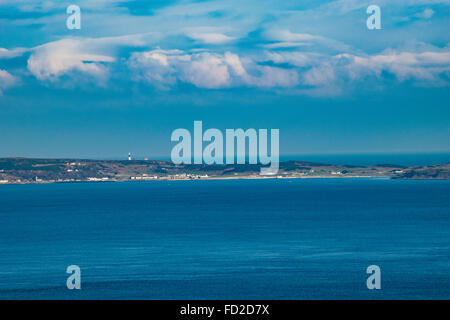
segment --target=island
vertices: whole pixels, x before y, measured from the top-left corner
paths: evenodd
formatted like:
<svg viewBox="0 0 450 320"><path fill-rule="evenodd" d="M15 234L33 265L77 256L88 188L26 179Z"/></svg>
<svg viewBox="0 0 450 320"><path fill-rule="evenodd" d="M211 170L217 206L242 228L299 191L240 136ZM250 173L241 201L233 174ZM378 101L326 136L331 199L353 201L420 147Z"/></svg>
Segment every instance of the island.
<svg viewBox="0 0 450 320"><path fill-rule="evenodd" d="M290 161L280 162L278 174L266 176L259 175L262 164L226 164L222 165L190 164L175 164L169 161L155 160L93 160L71 159L42 159L20 158L0 158L0 184L62 183L73 182L139 181L164 180L190 180L213 179L260 179L275 178L279 179L308 178L328 178L385 177L395 179L450 179L450 163L428 166L412 167L390 164L381 164L365 166L343 165L338 165L300 161Z"/></svg>

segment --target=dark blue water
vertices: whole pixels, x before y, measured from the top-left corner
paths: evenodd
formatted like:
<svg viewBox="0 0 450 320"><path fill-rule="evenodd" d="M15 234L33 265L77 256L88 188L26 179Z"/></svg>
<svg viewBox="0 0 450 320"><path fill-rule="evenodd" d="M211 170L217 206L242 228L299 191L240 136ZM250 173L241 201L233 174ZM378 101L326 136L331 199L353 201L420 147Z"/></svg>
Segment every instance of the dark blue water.
<svg viewBox="0 0 450 320"><path fill-rule="evenodd" d="M86 299L134 298L157 299L377 299L381 298L450 299L450 181L409 181L378 179L300 179L294 180L177 181L171 182L95 183L36 185L0 185L0 298L19 299L37 298ZM73 264L81 266L82 290L66 289L66 267ZM381 290L367 290L366 285L366 267L373 264L381 267Z"/></svg>

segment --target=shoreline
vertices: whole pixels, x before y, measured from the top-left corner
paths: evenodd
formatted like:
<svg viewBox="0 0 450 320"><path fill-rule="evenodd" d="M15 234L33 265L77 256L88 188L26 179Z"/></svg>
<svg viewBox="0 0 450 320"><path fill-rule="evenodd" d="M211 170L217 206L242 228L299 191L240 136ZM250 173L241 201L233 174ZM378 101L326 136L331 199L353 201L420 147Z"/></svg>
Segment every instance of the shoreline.
<svg viewBox="0 0 450 320"><path fill-rule="evenodd" d="M0 185L25 184L68 183L144 181L220 180L269 179L321 179L364 178L415 179L450 179L450 163L438 165L421 167L407 167L390 164L384 164L365 166L339 165L301 161L292 161L280 162L276 174L266 175L261 175L261 169L265 168L260 164L233 164L217 165L195 164L175 164L171 162L159 160L127 160L119 161L97 160L51 159L4 158L0 158Z"/></svg>
<svg viewBox="0 0 450 320"><path fill-rule="evenodd" d="M271 180L310 179L352 179L350 178L359 179L372 179L395 180L450 180L450 179L431 179L421 178L423 179L416 178L412 179L408 178L394 178L390 176L365 176L361 175L355 176L329 176L325 175L321 176L285 176L281 177L277 176L276 177L270 176L248 176L226 177L212 177L197 179L167 178L144 180L119 180L91 181L87 180L73 181L50 181L26 182L0 183L0 187L3 185L19 185L52 184L67 184L78 183L82 184L87 183L103 183L138 182L149 182L192 181L206 181L229 180L264 180L266 179Z"/></svg>

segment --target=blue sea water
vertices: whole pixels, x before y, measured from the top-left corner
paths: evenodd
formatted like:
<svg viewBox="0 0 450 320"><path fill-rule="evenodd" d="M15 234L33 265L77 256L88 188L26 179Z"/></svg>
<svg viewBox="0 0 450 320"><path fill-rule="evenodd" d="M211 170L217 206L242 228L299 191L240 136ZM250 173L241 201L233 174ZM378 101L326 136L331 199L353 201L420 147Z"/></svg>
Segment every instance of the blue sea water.
<svg viewBox="0 0 450 320"><path fill-rule="evenodd" d="M303 299L450 299L450 181L425 181L347 178L340 179L248 180L49 184L33 185L0 185L0 299ZM65 269L70 265L81 266L82 290L67 290ZM373 263L381 268L381 290L368 290L366 286L366 268Z"/></svg>

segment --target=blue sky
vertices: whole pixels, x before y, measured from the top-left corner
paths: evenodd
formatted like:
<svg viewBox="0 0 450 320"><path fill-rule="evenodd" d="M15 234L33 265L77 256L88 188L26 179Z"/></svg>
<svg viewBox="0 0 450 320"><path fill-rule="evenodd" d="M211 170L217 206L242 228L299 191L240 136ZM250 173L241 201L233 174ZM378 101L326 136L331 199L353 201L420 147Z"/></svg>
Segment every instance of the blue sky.
<svg viewBox="0 0 450 320"><path fill-rule="evenodd" d="M323 1L252 1L161 1L18 1L0 0L0 156L111 158L125 157L130 150L138 157L158 158L168 156L173 145L170 141L170 133L177 128L192 128L194 120L202 120L204 128L280 128L280 154L410 152L450 152L450 0L359 1L353 0ZM81 7L81 30L66 29L66 8L70 3ZM368 30L366 9L371 3L381 7L381 30Z"/></svg>

